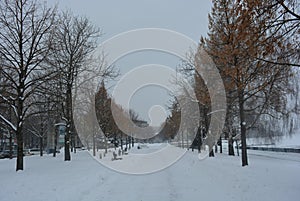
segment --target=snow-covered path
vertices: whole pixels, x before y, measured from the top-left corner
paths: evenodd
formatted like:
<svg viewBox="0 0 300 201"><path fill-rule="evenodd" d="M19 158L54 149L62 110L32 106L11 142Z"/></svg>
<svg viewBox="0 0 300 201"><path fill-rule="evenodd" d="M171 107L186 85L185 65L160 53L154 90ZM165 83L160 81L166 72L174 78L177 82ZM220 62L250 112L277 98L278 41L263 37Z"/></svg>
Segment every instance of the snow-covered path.
<svg viewBox="0 0 300 201"><path fill-rule="evenodd" d="M60 153L56 159L50 156L41 157L37 156L26 157L25 172L14 172L15 160L0 160L0 201L15 201L19 200L26 201L53 201L57 200L88 201L124 200L133 201L160 200L164 201L187 200L240 200L251 200L298 201L300 196L300 155L290 153L279 156L275 153L267 152L251 152L249 156L250 166L241 168L239 157L230 157L224 154L219 154L214 158L210 158L200 161L197 157L197 153L189 152L175 164L168 168L156 173L144 175L129 175L116 172L101 165L91 157L87 151L81 151L75 154L71 162L64 162Z"/></svg>

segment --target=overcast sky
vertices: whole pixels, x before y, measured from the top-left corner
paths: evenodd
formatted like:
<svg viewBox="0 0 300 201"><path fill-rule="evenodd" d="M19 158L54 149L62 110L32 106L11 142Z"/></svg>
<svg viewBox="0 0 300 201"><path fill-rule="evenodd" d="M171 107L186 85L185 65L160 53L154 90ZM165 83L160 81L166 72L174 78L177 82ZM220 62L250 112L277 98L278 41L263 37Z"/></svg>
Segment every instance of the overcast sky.
<svg viewBox="0 0 300 201"><path fill-rule="evenodd" d="M90 19L95 25L101 28L103 35L99 42L102 42L120 33L134 29L147 28L162 28L176 31L185 35L197 42L202 35L205 36L208 29L208 21L207 17L211 7L211 1L207 0L191 0L187 1L179 0L100 0L47 0L49 5L58 4L58 9L69 9L75 14L84 15ZM142 118L149 121L148 113L151 107L155 105L160 105L165 108L170 99L169 92L165 89L155 86L148 86L141 89L135 93L130 102L130 107L137 111ZM120 77L130 70L140 65L152 64L153 63L162 64L175 69L180 61L175 56L160 52L146 51L132 54L120 59L116 64L122 73ZM163 112L159 110L159 107L154 107L151 113L153 124L156 125L163 121L165 117ZM108 83L110 86L114 83Z"/></svg>

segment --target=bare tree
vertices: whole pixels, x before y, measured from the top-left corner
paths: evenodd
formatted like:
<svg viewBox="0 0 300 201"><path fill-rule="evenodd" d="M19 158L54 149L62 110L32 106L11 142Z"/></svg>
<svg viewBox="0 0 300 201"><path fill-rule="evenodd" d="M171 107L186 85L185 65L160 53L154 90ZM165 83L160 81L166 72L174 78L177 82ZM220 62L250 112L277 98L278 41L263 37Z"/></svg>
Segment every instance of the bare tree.
<svg viewBox="0 0 300 201"><path fill-rule="evenodd" d="M61 104L64 118L66 119L65 150L65 160L67 161L71 160L70 150L71 136L76 134L74 125L72 109L73 105L73 92L78 75L79 75L86 70L86 64L90 54L96 47L98 38L100 35L100 30L94 27L89 20L85 17L74 16L69 12L63 12L59 17L58 26L55 32L55 43L53 43L52 49L49 61L52 65L56 67L59 74L59 84L62 99Z"/></svg>
<svg viewBox="0 0 300 201"><path fill-rule="evenodd" d="M52 37L52 31L54 27L54 21L56 10L52 8L48 8L44 5L39 4L36 1L22 0L11 1L7 0L0 1L0 56L2 59L2 74L9 82L12 88L9 97L4 94L0 94L1 98L8 103L14 112L15 120L13 123L0 114L0 118L16 133L18 146L17 157L16 170L23 170L23 122L27 114L29 109L32 104L27 102L28 98L34 93L36 88L43 82L48 75L45 71L45 67L43 63L48 53Z"/></svg>

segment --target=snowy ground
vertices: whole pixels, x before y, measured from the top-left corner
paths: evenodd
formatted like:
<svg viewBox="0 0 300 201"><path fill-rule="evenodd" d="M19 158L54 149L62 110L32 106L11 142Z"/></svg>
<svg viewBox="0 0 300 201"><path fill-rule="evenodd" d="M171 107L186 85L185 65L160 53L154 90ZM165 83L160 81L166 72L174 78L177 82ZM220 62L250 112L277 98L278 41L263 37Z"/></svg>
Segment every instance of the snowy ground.
<svg viewBox="0 0 300 201"><path fill-rule="evenodd" d="M159 200L163 201L202 200L251 201L255 200L272 201L298 201L300 196L300 154L251 151L249 153L249 166L241 168L240 157L230 157L225 154L217 154L215 158L208 158L204 160L199 160L196 152L189 151L177 162L171 166L156 173L144 175L130 175L116 172L101 165L86 151L81 151L73 155L71 162L63 162L63 154L59 154L57 158L50 156L31 156L25 158L25 172L15 172L15 159L0 160L0 201L54 201L58 200L67 201L112 201L125 200L132 201ZM138 150L134 148L135 154L146 152L146 148Z"/></svg>
<svg viewBox="0 0 300 201"><path fill-rule="evenodd" d="M104 150L98 152L95 158L97 161L105 166L122 173L137 174L144 174L153 173L164 169L176 162L179 159L186 153L186 149L181 149L166 143L158 143L154 144L140 144L135 147L129 151L129 154L121 156L117 156L117 158L122 160L112 160L114 151L117 155L119 150L111 149L107 151L109 151L107 155L109 157L101 158L100 160L100 154L104 155ZM137 147L141 147L141 149L137 149Z"/></svg>

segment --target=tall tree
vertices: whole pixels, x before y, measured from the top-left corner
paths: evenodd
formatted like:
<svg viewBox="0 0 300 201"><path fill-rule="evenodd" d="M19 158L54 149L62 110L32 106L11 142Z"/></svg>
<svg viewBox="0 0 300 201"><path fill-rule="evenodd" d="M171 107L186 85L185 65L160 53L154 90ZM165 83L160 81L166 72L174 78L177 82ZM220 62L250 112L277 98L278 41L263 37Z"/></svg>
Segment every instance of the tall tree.
<svg viewBox="0 0 300 201"><path fill-rule="evenodd" d="M48 61L57 68L59 80L59 86L61 93L62 100L61 101L63 116L66 121L65 148L65 156L64 160L67 161L71 160L70 149L70 140L71 135L76 135L75 131L72 107L73 109L73 92L78 75L87 70L87 60L90 59L89 54L95 49L97 44L97 40L100 35L100 30L91 24L91 23L86 17L74 16L69 12L64 12L59 16L58 25L55 34L55 42L52 46L51 57Z"/></svg>
<svg viewBox="0 0 300 201"><path fill-rule="evenodd" d="M267 21L270 17L275 17L273 12L260 13L258 10L266 4L262 1L242 0L229 1L221 0L214 0L212 11L209 17L209 32L207 40L205 40L205 49L214 60L223 78L228 98L234 105L238 109L236 114L239 118L239 125L242 147L242 166L248 165L246 142L246 130L254 126L262 114L267 114L271 115L279 111L284 110L283 106L285 102L285 93L286 89L283 87L288 85L288 78L291 74L290 68L285 68L258 60L258 57L270 58L274 53L274 49L269 46L271 40L275 40L275 38L271 37L265 32L265 28Z"/></svg>
<svg viewBox="0 0 300 201"><path fill-rule="evenodd" d="M51 44L52 38L52 31L54 27L55 21L54 21L56 10L52 8L48 8L36 1L24 0L17 0L13 1L7 0L0 1L0 56L2 59L2 74L9 82L12 88L8 97L6 94L0 94L1 98L8 103L14 112L15 120L13 123L0 114L0 119L9 125L12 130L16 133L18 146L17 157L16 170L23 170L23 122L27 115L31 104L27 102L28 98L34 93L36 88L42 83L49 74L45 74L45 66L43 62L49 51L49 44Z"/></svg>

